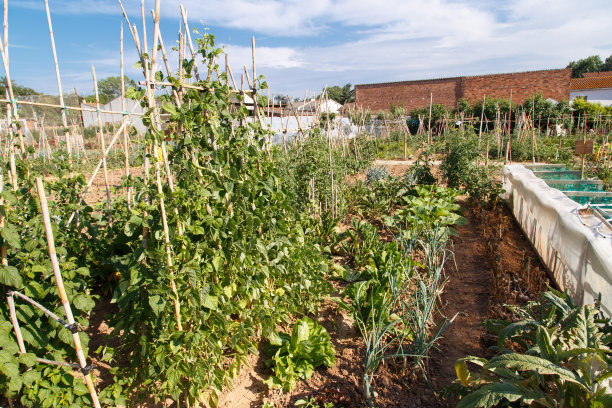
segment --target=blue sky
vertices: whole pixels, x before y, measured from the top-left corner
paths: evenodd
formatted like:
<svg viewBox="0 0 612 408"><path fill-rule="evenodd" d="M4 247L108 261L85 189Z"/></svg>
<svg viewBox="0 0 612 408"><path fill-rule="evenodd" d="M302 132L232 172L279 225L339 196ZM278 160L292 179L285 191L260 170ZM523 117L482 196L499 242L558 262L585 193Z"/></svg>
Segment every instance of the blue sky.
<svg viewBox="0 0 612 408"><path fill-rule="evenodd" d="M565 67L569 61L596 54L606 57L612 54L612 1L608 0L510 0L502 1L480 0L285 0L161 0L161 29L167 49L175 42L180 25L179 4L183 3L188 13L190 26L201 29L208 27L228 53L234 74L249 64L251 36L256 36L258 73L266 75L272 92L302 97L306 93L318 92L326 85L356 84ZM49 0L64 91L78 88L80 94L92 93L91 65L95 66L98 78L119 74L119 32L123 17L117 0ZM20 84L48 93L58 94L43 0L9 0L10 76ZM125 39L127 75L139 81L143 74L132 66L138 58L126 26ZM141 33L140 0L123 0L129 16ZM155 0L145 0L150 41L153 32L150 14Z"/></svg>

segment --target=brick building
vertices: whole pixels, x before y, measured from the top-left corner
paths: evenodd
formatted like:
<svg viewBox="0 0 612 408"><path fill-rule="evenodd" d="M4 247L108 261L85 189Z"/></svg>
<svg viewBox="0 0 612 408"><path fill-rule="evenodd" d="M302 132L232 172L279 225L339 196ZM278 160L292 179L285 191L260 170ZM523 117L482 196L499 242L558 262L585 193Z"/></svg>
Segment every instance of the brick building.
<svg viewBox="0 0 612 408"><path fill-rule="evenodd" d="M359 85L355 85L355 101L358 108L374 110L389 110L392 105L405 107L408 111L428 106L432 94L434 104L443 104L449 108L455 107L459 99L466 98L471 102L477 100L482 100L483 96L509 98L512 90L512 100L516 103L522 103L527 97L540 92L544 97L559 100L568 99L569 95L572 69L553 69L515 73L485 75L398 82Z"/></svg>

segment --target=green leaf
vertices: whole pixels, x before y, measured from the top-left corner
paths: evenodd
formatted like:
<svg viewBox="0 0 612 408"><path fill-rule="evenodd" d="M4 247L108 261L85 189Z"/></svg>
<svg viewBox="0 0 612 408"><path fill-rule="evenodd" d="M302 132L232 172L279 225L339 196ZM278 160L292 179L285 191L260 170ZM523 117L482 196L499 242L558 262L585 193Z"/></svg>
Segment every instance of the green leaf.
<svg viewBox="0 0 612 408"><path fill-rule="evenodd" d="M457 405L456 408L480 408L478 407L488 408L496 406L501 400L506 399L510 402L514 402L522 397L523 393L516 385L505 383L496 383L483 386L476 391L462 398Z"/></svg>
<svg viewBox="0 0 612 408"><path fill-rule="evenodd" d="M11 224L7 224L5 227L0 230L0 234L7 244L11 247L19 249L21 247L20 242L20 237L16 227Z"/></svg>
<svg viewBox="0 0 612 408"><path fill-rule="evenodd" d="M494 357L489 362L487 366L488 369L502 368L515 369L521 371L534 371L541 375L554 375L563 380L569 381L582 387L587 390L581 379L576 374L571 371L542 358L536 356L526 355L515 353L511 353Z"/></svg>
<svg viewBox="0 0 612 408"><path fill-rule="evenodd" d="M212 264L215 270L215 271L220 272L222 267L224 263L224 258L223 258L219 256L215 256L212 260Z"/></svg>
<svg viewBox="0 0 612 408"><path fill-rule="evenodd" d="M8 363L1 364L0 367L0 371L8 377L11 378L16 378L20 376L19 369L18 365L16 363L6 362Z"/></svg>
<svg viewBox="0 0 612 408"><path fill-rule="evenodd" d="M530 329L537 326L537 322L530 320L525 320L513 323L512 323L500 330L498 340L498 346L501 351L504 346L506 339L515 335L516 333Z"/></svg>
<svg viewBox="0 0 612 408"><path fill-rule="evenodd" d="M2 266L0 269L0 283L9 286L19 289L23 287L23 281L21 276L19 272L16 267L10 266Z"/></svg>
<svg viewBox="0 0 612 408"><path fill-rule="evenodd" d="M557 361L557 354L555 349L552 344L550 336L546 327L538 326L536 330L536 343L540 349L540 353L541 357L556 363Z"/></svg>
<svg viewBox="0 0 612 408"><path fill-rule="evenodd" d="M216 296L209 295L205 295L202 301L202 306L209 309L213 310L217 310L218 306L218 297Z"/></svg>
<svg viewBox="0 0 612 408"><path fill-rule="evenodd" d="M31 353L24 353L19 355L19 362L29 367L30 367L34 366L37 362L37 358L35 354Z"/></svg>
<svg viewBox="0 0 612 408"><path fill-rule="evenodd" d="M74 298L72 302L75 308L76 308L87 313L88 313L95 307L95 303L93 299L89 296L83 295L84 294L79 294Z"/></svg>
<svg viewBox="0 0 612 408"><path fill-rule="evenodd" d="M82 380L79 380L74 382L74 392L75 394L81 396L86 395L90 392L89 391L87 387L83 382Z"/></svg>
<svg viewBox="0 0 612 408"><path fill-rule="evenodd" d="M164 309L166 304L166 302L161 296L157 295L154 295L149 297L149 304L157 318L160 314Z"/></svg>
<svg viewBox="0 0 612 408"><path fill-rule="evenodd" d="M22 376L23 383L27 386L29 386L40 379L42 374L38 371L34 370L30 370L25 372Z"/></svg>

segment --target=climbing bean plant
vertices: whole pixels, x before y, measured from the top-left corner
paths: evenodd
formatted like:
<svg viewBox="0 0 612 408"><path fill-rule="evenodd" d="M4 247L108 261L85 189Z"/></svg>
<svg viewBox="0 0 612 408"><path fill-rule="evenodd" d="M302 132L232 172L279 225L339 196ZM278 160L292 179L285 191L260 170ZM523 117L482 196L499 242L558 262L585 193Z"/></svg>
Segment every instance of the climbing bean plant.
<svg viewBox="0 0 612 408"><path fill-rule="evenodd" d="M120 351L130 364L115 371L115 394L142 398L153 396L158 400L172 399L182 405L192 406L204 401L215 404L218 394L244 363L249 352L255 352L258 339L276 334L276 327L293 316L316 312L319 301L331 288L324 278L328 265L318 245L311 241L313 223L294 209L292 197L281 182L273 162L264 147L267 131L259 122L248 119L248 109L240 103L241 95L230 91L225 74L219 74L215 59L222 51L214 47L214 36L206 33L198 42L198 56L209 70L209 76L195 84L206 90L185 89L180 104L171 96L163 97L163 113L169 115L166 134L156 126L156 111L149 106L143 121L150 126L145 138L150 151L152 167L161 173L163 188L160 195L153 173L148 182L134 183L138 202L124 218L120 235L125 236L125 253L113 260L123 271L113 295L120 311L113 317L114 335L121 338ZM163 155L157 147L166 142L167 160L174 186L169 188ZM169 240L166 246L160 202L165 202ZM186 77L193 75L194 60L183 60ZM179 85L176 75L163 76L159 71L155 77ZM179 305L182 330L178 329L175 303ZM266 87L263 77L255 79L256 88ZM146 230L146 245L141 245ZM169 247L171 267L166 254ZM176 285L176 296L170 288Z"/></svg>

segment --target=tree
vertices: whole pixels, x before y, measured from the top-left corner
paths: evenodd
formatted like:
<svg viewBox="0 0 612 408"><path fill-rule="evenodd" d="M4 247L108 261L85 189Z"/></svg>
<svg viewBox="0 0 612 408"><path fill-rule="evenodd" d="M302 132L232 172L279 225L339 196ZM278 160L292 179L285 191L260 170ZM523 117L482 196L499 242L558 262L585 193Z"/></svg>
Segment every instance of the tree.
<svg viewBox="0 0 612 408"><path fill-rule="evenodd" d="M121 76L112 76L102 79L98 80L98 88L99 98L100 104L105 104L113 100L121 95ZM134 80L124 76L124 79L126 88L131 87L137 88L138 86ZM95 102L95 94L86 97L86 102Z"/></svg>
<svg viewBox="0 0 612 408"><path fill-rule="evenodd" d="M601 71L612 71L612 55L610 55L604 62Z"/></svg>
<svg viewBox="0 0 612 408"><path fill-rule="evenodd" d="M582 78L585 72L597 72L602 71L604 64L600 56L594 55L589 57L575 61L570 62L567 67L572 69L572 78ZM605 61L607 61L611 58L609 58Z"/></svg>
<svg viewBox="0 0 612 408"><path fill-rule="evenodd" d="M349 103L354 101L354 89L352 89L352 85L349 83L342 87L338 86L327 87L328 98L334 100L341 104Z"/></svg>
<svg viewBox="0 0 612 408"><path fill-rule="evenodd" d="M277 103L284 106L289 105L289 96L287 95L275 95L274 99L276 103Z"/></svg>
<svg viewBox="0 0 612 408"><path fill-rule="evenodd" d="M39 95L40 93L30 88L18 85L13 79L11 83L13 91L15 97L26 96ZM0 95L4 98L6 95L6 77L0 77Z"/></svg>

